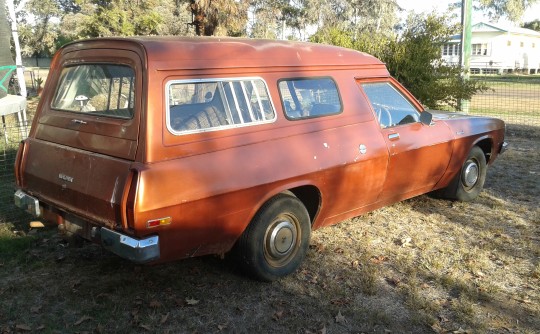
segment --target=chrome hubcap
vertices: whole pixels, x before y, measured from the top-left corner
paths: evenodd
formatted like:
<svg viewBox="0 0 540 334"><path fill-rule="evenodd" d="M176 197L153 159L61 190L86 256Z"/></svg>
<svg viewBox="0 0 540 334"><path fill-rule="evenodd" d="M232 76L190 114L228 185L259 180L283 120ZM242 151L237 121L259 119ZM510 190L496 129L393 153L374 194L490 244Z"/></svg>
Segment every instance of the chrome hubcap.
<svg viewBox="0 0 540 334"><path fill-rule="evenodd" d="M471 187L475 185L479 177L479 169L477 164L473 161L468 161L464 168L462 175L462 181L465 187Z"/></svg>
<svg viewBox="0 0 540 334"><path fill-rule="evenodd" d="M297 234L296 229L294 224L289 221L278 221L270 230L266 242L266 248L269 255L273 258L278 260L285 257L292 252L296 243L297 238Z"/></svg>

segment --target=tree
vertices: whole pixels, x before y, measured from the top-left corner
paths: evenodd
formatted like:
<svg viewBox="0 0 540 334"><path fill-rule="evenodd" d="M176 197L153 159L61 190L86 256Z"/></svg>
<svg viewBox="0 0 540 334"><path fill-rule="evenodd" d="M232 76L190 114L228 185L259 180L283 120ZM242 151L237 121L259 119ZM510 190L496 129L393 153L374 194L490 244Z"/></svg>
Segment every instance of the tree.
<svg viewBox="0 0 540 334"><path fill-rule="evenodd" d="M280 29L282 25L278 23L282 19L281 6L278 4L282 1L252 0L250 9L252 13L249 30L250 32L250 36L254 38L267 38L274 39L278 38Z"/></svg>
<svg viewBox="0 0 540 334"><path fill-rule="evenodd" d="M8 23L5 0L0 0L0 44L5 46L0 48L0 98L6 97L7 93L7 89L9 81L11 69L4 66L10 66L14 64L11 53L10 47L6 47L10 45L10 31Z"/></svg>
<svg viewBox="0 0 540 334"><path fill-rule="evenodd" d="M109 36L157 35L162 19L161 15L154 9L162 3L158 0L148 0L144 1L136 0L76 0L75 5L71 5L69 1L64 1L64 6L72 9L72 11L65 15L62 20L62 26L63 38L66 40L73 40L83 38Z"/></svg>
<svg viewBox="0 0 540 334"><path fill-rule="evenodd" d="M404 29L401 34L374 34L367 30L361 33L355 38L351 32L332 28L319 31L309 39L314 42L322 42L356 49L373 55L385 62L390 73L394 77L412 92L426 107L436 109L446 106L457 107L457 102L461 99L469 99L475 93L487 88L475 81L461 81L461 67L445 65L441 58L441 47L456 30L457 26L448 26L446 16L438 16L434 14L425 15L410 15Z"/></svg>
<svg viewBox="0 0 540 334"><path fill-rule="evenodd" d="M192 25L195 27L196 35L201 36L224 35L235 36L245 35L245 29L247 21L247 12L249 5L249 1L245 0L190 0L188 9L192 14Z"/></svg>
<svg viewBox="0 0 540 334"><path fill-rule="evenodd" d="M24 56L51 56L56 50L56 40L58 36L58 23L55 22L55 18L61 17L62 12L57 0L29 0L25 7L26 11L22 15L18 15L22 22L19 27L21 44L23 45L22 52ZM31 21L26 18L29 16L33 17Z"/></svg>
<svg viewBox="0 0 540 334"><path fill-rule="evenodd" d="M307 26L317 23L317 13L309 13L310 0L252 0L250 3L250 11L253 15L253 22L251 26L251 34L253 37L276 38L278 37L292 39L301 38L305 35Z"/></svg>
<svg viewBox="0 0 540 334"><path fill-rule="evenodd" d="M522 26L524 28L525 28L533 30L540 32L540 20L538 19L536 19L536 20L524 23Z"/></svg>
<svg viewBox="0 0 540 334"><path fill-rule="evenodd" d="M343 47L348 48L355 48L355 42L354 37L350 31L342 30L335 27L327 27L318 30L315 34L310 37L310 42L326 44L334 45Z"/></svg>
<svg viewBox="0 0 540 334"><path fill-rule="evenodd" d="M418 15L410 15L407 21L406 27L398 38L388 41L387 47L383 47L379 56L386 64L391 74L406 87L427 107L435 109L448 105L456 109L460 99L470 99L474 93L485 90L485 86L475 81L462 81L461 76L461 67L448 65L443 62L441 56L442 45L448 41L450 36L459 30L457 26L448 26L446 15L440 16L433 13L426 16ZM365 36L364 41L369 41L369 36Z"/></svg>
<svg viewBox="0 0 540 334"><path fill-rule="evenodd" d="M155 7L155 11L161 15L161 22L157 28L157 35L179 35L183 36L188 35L195 35L191 23L192 23L191 12L187 10L185 1L179 0L159 0L160 3Z"/></svg>
<svg viewBox="0 0 540 334"><path fill-rule="evenodd" d="M506 17L514 22L519 22L525 11L528 8L532 5L538 2L538 0L478 0L478 4L477 7L487 12L489 16L496 20L502 17Z"/></svg>
<svg viewBox="0 0 540 334"><path fill-rule="evenodd" d="M389 36L393 36L398 22L397 13L399 7L395 0L351 0L345 1L329 2L318 0L308 0L310 5L307 10L308 13L315 13L318 17L317 23L319 36L315 39L321 38L324 39L333 35L333 38L337 37L336 32L340 31L347 32L354 40L360 35L364 33L369 33L376 37L382 35Z"/></svg>

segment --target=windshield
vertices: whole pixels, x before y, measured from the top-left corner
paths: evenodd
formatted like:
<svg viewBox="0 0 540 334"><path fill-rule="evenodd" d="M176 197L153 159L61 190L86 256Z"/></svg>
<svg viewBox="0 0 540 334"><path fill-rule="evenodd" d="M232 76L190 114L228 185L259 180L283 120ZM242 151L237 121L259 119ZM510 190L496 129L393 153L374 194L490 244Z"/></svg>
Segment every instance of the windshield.
<svg viewBox="0 0 540 334"><path fill-rule="evenodd" d="M105 116L124 118L133 118L135 96L134 95L135 80L134 70L128 66L107 64L86 64L81 65L66 67L62 71L56 93L51 106L54 109L65 111L93 114Z"/></svg>

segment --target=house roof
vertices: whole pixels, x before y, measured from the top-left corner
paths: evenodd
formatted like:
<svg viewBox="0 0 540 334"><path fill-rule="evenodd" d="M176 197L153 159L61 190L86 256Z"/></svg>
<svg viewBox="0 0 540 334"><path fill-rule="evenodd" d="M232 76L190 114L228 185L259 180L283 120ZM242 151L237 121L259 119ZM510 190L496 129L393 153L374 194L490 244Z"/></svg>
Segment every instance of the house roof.
<svg viewBox="0 0 540 334"><path fill-rule="evenodd" d="M536 36L540 37L540 33L534 30L518 27L509 27L497 24L491 23L480 22L473 25L472 28L472 32L492 32L496 31L503 32L507 32L517 34Z"/></svg>
<svg viewBox="0 0 540 334"><path fill-rule="evenodd" d="M495 32L508 33L540 37L540 33L534 30L518 27L512 27L491 23L480 22L472 25L472 33L479 32ZM450 37L449 42L454 44L454 42L459 43L461 40L461 34L457 34Z"/></svg>

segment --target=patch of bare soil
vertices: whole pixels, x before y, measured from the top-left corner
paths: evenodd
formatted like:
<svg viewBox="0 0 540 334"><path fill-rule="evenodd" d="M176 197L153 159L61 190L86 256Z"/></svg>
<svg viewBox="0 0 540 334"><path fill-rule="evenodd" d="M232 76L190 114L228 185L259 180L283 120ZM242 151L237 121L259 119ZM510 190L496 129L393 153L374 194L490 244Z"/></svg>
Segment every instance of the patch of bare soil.
<svg viewBox="0 0 540 334"><path fill-rule="evenodd" d="M95 245L87 244L80 248L69 247L58 238L54 229L30 229L4 225L0 230L0 333L33 332L56 333L355 333L537 333L540 326L540 180L540 129L531 127L510 127L508 131L509 150L489 169L486 190L472 203L451 202L422 196L314 232L307 258L300 271L275 283L254 282L238 274L234 264L212 257L197 258L159 266L138 266L111 255Z"/></svg>

